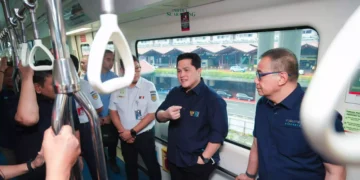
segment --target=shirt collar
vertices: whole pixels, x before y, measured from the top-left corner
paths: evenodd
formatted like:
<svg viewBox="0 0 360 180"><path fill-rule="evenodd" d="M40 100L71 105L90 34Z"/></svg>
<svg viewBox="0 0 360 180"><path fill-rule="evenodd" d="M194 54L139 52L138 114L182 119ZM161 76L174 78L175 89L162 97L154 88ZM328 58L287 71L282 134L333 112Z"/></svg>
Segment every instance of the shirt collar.
<svg viewBox="0 0 360 180"><path fill-rule="evenodd" d="M299 101L299 98L302 98L304 94L304 92L301 87L299 83L298 82L297 86L294 91L289 94L280 104L289 109L291 109L300 102L302 101ZM272 101L268 100L267 99L267 103L272 106L276 106L275 105Z"/></svg>
<svg viewBox="0 0 360 180"><path fill-rule="evenodd" d="M200 95L201 91L202 90L204 85L205 85L203 78L201 77L200 83L188 92L192 92L196 94L196 95ZM186 92L186 89L181 87L181 90L184 92Z"/></svg>
<svg viewBox="0 0 360 180"><path fill-rule="evenodd" d="M141 76L135 86L136 87L140 89L141 89L141 84L142 78Z"/></svg>
<svg viewBox="0 0 360 180"><path fill-rule="evenodd" d="M54 99L52 99L41 94L37 94L37 100L40 101L45 101L51 103L55 102L54 101Z"/></svg>

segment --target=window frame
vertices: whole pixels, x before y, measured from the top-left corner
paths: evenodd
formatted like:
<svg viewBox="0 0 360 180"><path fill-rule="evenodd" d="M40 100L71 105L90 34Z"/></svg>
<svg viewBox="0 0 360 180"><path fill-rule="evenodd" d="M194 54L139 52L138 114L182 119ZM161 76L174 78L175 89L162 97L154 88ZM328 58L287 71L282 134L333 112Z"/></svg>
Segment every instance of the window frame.
<svg viewBox="0 0 360 180"><path fill-rule="evenodd" d="M320 48L320 43L321 45L320 38L321 38L319 33L317 29L311 26L305 25L301 26L294 26L286 27L272 28L268 28L253 30L233 31L226 31L211 33L203 33L187 35L179 36L168 36L155 38L143 39L139 39L135 41L135 52L137 57L139 57L138 47L138 43L141 41L153 41L157 40L174 39L181 39L190 38L190 42L193 38L204 36L202 37L208 36L212 37L213 36L225 35L244 34L258 33L267 32L283 31L292 30L302 30L302 35L304 30L309 30L309 29L313 30L317 33L318 37L318 48ZM250 150L252 148L242 144L241 144L230 139L225 138L225 140L224 141L242 148ZM319 51L318 50L317 55L316 63L318 63L318 57ZM160 137L155 136L155 138L159 138L166 142L168 142ZM255 117L254 119L254 125L255 123ZM274 37L275 39L275 34ZM255 112L256 114L256 109Z"/></svg>

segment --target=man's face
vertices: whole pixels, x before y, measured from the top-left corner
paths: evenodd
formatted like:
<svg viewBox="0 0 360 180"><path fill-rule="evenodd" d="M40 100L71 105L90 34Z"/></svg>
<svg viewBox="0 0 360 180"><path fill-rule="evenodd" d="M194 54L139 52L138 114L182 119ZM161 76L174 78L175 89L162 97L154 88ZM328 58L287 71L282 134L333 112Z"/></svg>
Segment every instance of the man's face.
<svg viewBox="0 0 360 180"><path fill-rule="evenodd" d="M190 59L182 59L184 60L180 60L177 65L177 74L178 80L182 87L187 89L192 88L198 82L201 77L201 68L197 69L191 64L192 60Z"/></svg>
<svg viewBox="0 0 360 180"><path fill-rule="evenodd" d="M141 75L140 76L141 72L141 67L139 63L140 62L134 61L135 71L134 79L133 80L132 84L136 84L138 81Z"/></svg>
<svg viewBox="0 0 360 180"><path fill-rule="evenodd" d="M88 58L87 57L83 57L81 60L80 64L81 68L82 71L87 72L87 70Z"/></svg>
<svg viewBox="0 0 360 180"><path fill-rule="evenodd" d="M55 99L56 96L53 85L53 79L52 75L48 75L50 76L45 77L45 80L43 86L37 83L33 84L35 85L35 89L38 94L41 94L51 99Z"/></svg>
<svg viewBox="0 0 360 180"><path fill-rule="evenodd" d="M108 71L110 71L112 68L114 64L114 54L112 53L106 53L104 56L103 61L102 68Z"/></svg>
<svg viewBox="0 0 360 180"><path fill-rule="evenodd" d="M261 96L270 96L272 95L279 90L280 86L279 85L279 75L276 73L272 74L268 74L269 73L273 72L273 70L271 64L271 60L269 57L266 57L262 58L258 65L257 69L257 73L261 75L262 74L267 74L259 78L257 76L254 81L255 82L258 93Z"/></svg>

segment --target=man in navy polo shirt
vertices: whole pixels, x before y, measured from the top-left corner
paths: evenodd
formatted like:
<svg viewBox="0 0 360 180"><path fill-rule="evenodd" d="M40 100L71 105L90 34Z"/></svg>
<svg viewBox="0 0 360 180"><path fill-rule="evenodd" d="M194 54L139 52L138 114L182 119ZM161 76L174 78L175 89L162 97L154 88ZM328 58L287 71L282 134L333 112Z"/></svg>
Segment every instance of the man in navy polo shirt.
<svg viewBox="0 0 360 180"><path fill-rule="evenodd" d="M226 106L226 102L215 92L206 85L201 77L201 59L196 53L185 53L178 56L177 61L177 76L181 86L173 88L169 93L164 101L155 113L156 119L160 122L165 122L169 121L168 138L168 158L170 171L172 180L194 179L199 180L207 180L215 168L220 159L219 154L219 149L228 133L228 123Z"/></svg>
<svg viewBox="0 0 360 180"><path fill-rule="evenodd" d="M304 93L301 87L297 82L298 76L298 62L296 56L289 50L282 48L276 48L268 51L263 54L257 68L257 76L255 79L256 87L260 96L264 96L258 102L256 110L255 125L253 134L254 140L250 152L248 167L246 173L238 176L235 180L246 180L255 179L258 171L260 180L271 179L281 179L302 180L306 179L313 180L322 180L327 179L346 180L346 171L344 167L339 165L334 164L324 159L313 151L303 135L299 114L302 100ZM336 131L344 131L341 121L341 115L338 114L336 122Z"/></svg>

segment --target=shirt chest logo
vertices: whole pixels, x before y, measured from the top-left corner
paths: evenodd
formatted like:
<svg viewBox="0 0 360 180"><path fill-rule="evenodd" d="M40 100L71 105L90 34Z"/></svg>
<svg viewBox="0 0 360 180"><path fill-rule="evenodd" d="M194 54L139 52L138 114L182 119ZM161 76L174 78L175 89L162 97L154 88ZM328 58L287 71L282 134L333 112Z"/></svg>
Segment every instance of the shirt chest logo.
<svg viewBox="0 0 360 180"><path fill-rule="evenodd" d="M124 88L119 90L118 98L123 98L125 96L126 92L126 90Z"/></svg>
<svg viewBox="0 0 360 180"><path fill-rule="evenodd" d="M98 99L98 94L94 91L93 91L90 93L93 99L96 100Z"/></svg>
<svg viewBox="0 0 360 180"><path fill-rule="evenodd" d="M286 127L290 127L301 128L301 124L300 120L298 120L286 119L284 124Z"/></svg>
<svg viewBox="0 0 360 180"><path fill-rule="evenodd" d="M157 99L156 95L156 91L150 91L151 99L154 103Z"/></svg>
<svg viewBox="0 0 360 180"><path fill-rule="evenodd" d="M190 111L190 116L193 117L199 117L200 112L198 111Z"/></svg>

